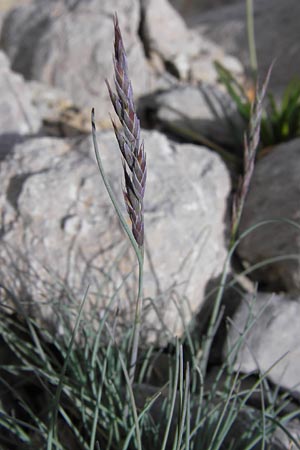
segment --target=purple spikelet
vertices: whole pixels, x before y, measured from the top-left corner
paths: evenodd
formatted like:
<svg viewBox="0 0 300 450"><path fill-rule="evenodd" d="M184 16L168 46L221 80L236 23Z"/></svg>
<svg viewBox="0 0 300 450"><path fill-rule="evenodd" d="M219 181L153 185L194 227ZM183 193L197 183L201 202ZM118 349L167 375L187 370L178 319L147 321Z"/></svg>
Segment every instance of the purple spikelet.
<svg viewBox="0 0 300 450"><path fill-rule="evenodd" d="M125 182L125 187L123 191L126 206L132 225L132 231L135 239L139 247L143 247L144 241L144 211L143 202L146 180L146 157L144 149L144 143L140 139L140 123L135 110L132 87L128 74L127 59L118 22L117 14L114 17L114 32L115 36L113 61L114 65L114 80L116 93L113 92L107 80L106 82L111 100L122 127L119 131L113 119L112 122L118 143L123 159L123 166Z"/></svg>

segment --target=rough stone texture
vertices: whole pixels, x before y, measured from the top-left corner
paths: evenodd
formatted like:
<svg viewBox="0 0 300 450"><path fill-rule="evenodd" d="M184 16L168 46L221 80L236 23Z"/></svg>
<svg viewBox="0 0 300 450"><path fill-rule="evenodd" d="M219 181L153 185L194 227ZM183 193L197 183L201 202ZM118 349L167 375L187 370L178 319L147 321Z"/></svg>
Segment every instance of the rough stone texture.
<svg viewBox="0 0 300 450"><path fill-rule="evenodd" d="M291 219L300 225L300 186L299 182L300 164L300 139L296 139L287 143L282 144L272 149L267 156L257 162L249 194L246 202L241 224L241 233L255 224L268 219ZM277 290L282 289L289 291L300 291L300 263L299 259L300 245L300 232L298 228L287 223L269 223L251 232L241 243L238 249L239 255L245 260L252 264L262 262L269 258L282 257L280 261L273 264L269 264L255 272L255 277ZM287 257L294 254L293 259Z"/></svg>
<svg viewBox="0 0 300 450"><path fill-rule="evenodd" d="M243 68L237 59L231 56L225 54L223 49L209 40L188 29L183 19L176 11L167 0L142 0L142 7L143 14L142 29L143 38L150 57L156 61L156 57L160 58L162 62L162 70L165 67L179 78L183 80L204 81L216 81L217 77L213 62L217 60L238 75L243 74Z"/></svg>
<svg viewBox="0 0 300 450"><path fill-rule="evenodd" d="M25 83L23 77L12 72L9 67L9 62L4 53L0 51L0 161L3 159L13 144L23 136L29 134L34 134L40 129L41 121L38 112L34 106L30 89Z"/></svg>
<svg viewBox="0 0 300 450"><path fill-rule="evenodd" d="M0 127L0 134L9 133L28 134L32 134L37 132L40 126L39 114L33 105L32 94L29 87L25 83L23 77L18 74L12 72L9 67L9 62L4 53L0 51L0 90L1 94L0 99L0 114L1 118Z"/></svg>
<svg viewBox="0 0 300 450"><path fill-rule="evenodd" d="M94 303L97 313L93 312L96 322L98 313L103 313L103 305L108 305L112 292L117 289L125 275L131 273L136 263L134 256L121 230L98 173L92 152L90 138L71 140L44 138L29 141L15 148L14 155L1 166L2 187L0 201L1 216L3 217L1 251L1 278L11 291L23 293L19 296L25 303L34 298L38 303L31 309L53 323L53 303L56 312L64 310L68 303L65 284L75 292L78 304L87 284L91 283L88 302L90 309ZM203 301L204 289L209 279L220 274L226 253L224 238L226 202L230 189L229 177L226 168L218 156L204 148L192 145L173 145L161 134L154 132L145 135L148 166L148 182L145 201L146 241L145 297L153 297L153 302L145 300L143 333L148 341L158 341L162 344L175 334L181 334L183 329L181 313L188 324L194 311L199 309ZM114 136L109 132L98 136L106 170L114 188L120 198L122 168ZM118 325L128 327L132 322L134 292L132 288L135 278L132 274L123 284L121 290L110 307L112 312L119 306Z"/></svg>
<svg viewBox="0 0 300 450"><path fill-rule="evenodd" d="M277 59L270 81L270 89L279 95L294 76L299 78L300 65L299 23L300 2L296 0L262 0L254 2L255 36L259 68L259 73L264 76L273 60ZM225 49L225 51L239 58L245 66L249 68L249 55L246 22L246 15L245 0L240 0L239 2L203 13L195 14L190 18L190 23L197 27L200 35L210 39Z"/></svg>
<svg viewBox="0 0 300 450"><path fill-rule="evenodd" d="M141 107L146 115L150 113L153 120L161 124L167 129L180 135L186 135L187 139L192 139L196 136L200 137L203 136L210 139L215 143L220 143L221 146L236 146L239 139L242 141L242 133L243 127L240 117L237 115L235 106L227 94L217 89L215 86L203 83L198 86L182 85L177 85L167 90L149 97L145 99Z"/></svg>
<svg viewBox="0 0 300 450"><path fill-rule="evenodd" d="M142 0L143 18L143 28L144 38L147 43L148 51L157 53L166 64L172 65L174 72L178 74L181 79L187 79L190 67L190 59L196 56L198 52L198 39L196 35L188 31L182 18L170 4L167 0Z"/></svg>
<svg viewBox="0 0 300 450"><path fill-rule="evenodd" d="M249 297L242 303L233 318L233 323L229 331L227 344L224 353L233 346L245 329L249 329L238 353L235 367L245 373L259 370L263 373L267 371L274 365L268 374L269 378L275 383L297 394L299 399L300 385L300 347L299 324L300 305L299 296L294 298L285 295L265 294L259 293L255 299Z"/></svg>
<svg viewBox="0 0 300 450"><path fill-rule="evenodd" d="M199 50L196 58L192 58L190 62L190 77L191 81L202 81L210 83L217 83L218 79L217 71L216 71L214 63L216 61L220 63L236 77L239 81L244 82L244 69L239 59L227 53L218 45L217 45L212 41L202 36L199 40Z"/></svg>
<svg viewBox="0 0 300 450"><path fill-rule="evenodd" d="M36 0L33 4L16 8L6 18L3 25L1 41L3 47L9 56L13 70L22 73L26 79L34 79L66 90L74 102L81 106L90 107L100 105L98 116L107 122L107 111L111 108L104 80L112 77L113 13L117 11L125 45L126 46L131 77L136 97L149 89L149 72L141 42L137 35L140 17L139 4L136 0L109 0L105 1L91 0L70 1L66 2L59 0L50 2L46 0Z"/></svg>

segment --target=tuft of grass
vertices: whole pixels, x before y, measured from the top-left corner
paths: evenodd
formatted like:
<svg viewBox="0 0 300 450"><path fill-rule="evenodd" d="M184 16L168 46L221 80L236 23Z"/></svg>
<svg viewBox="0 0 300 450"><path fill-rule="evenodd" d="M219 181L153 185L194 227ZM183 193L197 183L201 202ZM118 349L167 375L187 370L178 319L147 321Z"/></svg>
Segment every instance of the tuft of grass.
<svg viewBox="0 0 300 450"><path fill-rule="evenodd" d="M130 336L117 346L114 340L113 324L108 328L106 318L102 319L97 330L93 330L86 324L81 345L70 343L74 333L70 329L63 341L54 340L46 330L40 330L33 321L9 315L0 311L2 347L7 350L0 367L1 404L0 409L0 447L7 450L22 449L39 450L46 447L49 440L49 424L53 424L52 442L49 448L62 450L93 449L167 450L178 449L207 450L226 449L239 450L265 448L271 445L273 432L279 426L285 430L287 423L299 414L299 410L287 408L290 400L286 394L279 394L278 389L267 385L267 373L259 375L255 381L247 383L247 377L233 371L232 362L239 347L253 324L253 320L249 322L222 367L214 374L203 377L197 362L186 360L189 350L177 340L174 355L170 354L165 383L157 387L151 386L151 372L155 363L155 348L152 356L147 360L138 384L131 384L127 368L128 348L130 344ZM248 404L252 396L261 393L264 406L260 412ZM31 333L33 328L47 360L40 359L36 340ZM53 403L56 409L57 420L53 423ZM124 414L125 407L129 412ZM265 394L267 388L267 401Z"/></svg>

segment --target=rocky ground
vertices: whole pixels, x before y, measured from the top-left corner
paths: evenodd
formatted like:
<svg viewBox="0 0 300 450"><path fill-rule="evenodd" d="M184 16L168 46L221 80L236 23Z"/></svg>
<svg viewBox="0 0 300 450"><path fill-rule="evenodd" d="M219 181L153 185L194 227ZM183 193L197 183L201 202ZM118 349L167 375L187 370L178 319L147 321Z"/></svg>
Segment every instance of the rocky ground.
<svg viewBox="0 0 300 450"><path fill-rule="evenodd" d="M235 105L217 80L214 61L219 61L246 85L249 65L243 0L206 2L199 9L196 2L176 2L177 11L167 0L61 1L9 1L0 2L0 168L1 180L0 203L0 265L1 283L25 301L24 306L55 328L53 304L63 309L68 288L80 297L88 283L93 284L87 309L97 307L99 312L108 305L112 293L133 270L135 262L97 172L90 135L90 109L95 106L99 141L108 176L118 196L121 189L121 164L110 121L111 106L104 79L112 79L112 14L117 10L127 51L129 69L142 122L148 166L148 182L145 203L146 243L145 296L155 299L156 310L146 301L143 338L162 346L183 332L184 326L197 316L200 330L207 319L207 295L222 273L227 254L230 223L230 206L237 173L218 148L223 147L231 155L239 157L243 131ZM228 337L233 344L247 324L249 312L257 318L235 364L244 372L267 371L274 362L285 356L269 374L270 379L299 398L300 366L300 342L297 318L300 313L300 231L291 221L300 224L300 138L273 147L257 163L241 226L241 234L260 221L275 220L256 229L244 238L237 250L238 261L249 273L240 287L243 295L224 295L225 317L231 315ZM293 75L300 75L299 0L263 0L256 5L255 22L260 75L264 74L271 61L277 58L269 86L278 98ZM125 281L120 292L123 326L127 326L132 316L132 277ZM218 365L227 353L223 335L214 351ZM240 135L233 134L228 118Z"/></svg>

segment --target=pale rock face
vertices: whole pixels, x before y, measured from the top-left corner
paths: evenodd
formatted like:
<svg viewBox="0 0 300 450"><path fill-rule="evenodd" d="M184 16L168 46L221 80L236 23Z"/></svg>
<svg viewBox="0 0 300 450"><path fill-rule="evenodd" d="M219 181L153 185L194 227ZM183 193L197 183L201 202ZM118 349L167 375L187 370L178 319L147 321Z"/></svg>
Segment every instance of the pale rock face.
<svg viewBox="0 0 300 450"><path fill-rule="evenodd" d="M11 71L9 67L9 62L5 54L0 49L0 163L9 153L11 149L17 142L21 142L28 135L33 135L37 133L41 126L42 122L38 111L34 104L33 96L30 88L25 82L22 76Z"/></svg>
<svg viewBox="0 0 300 450"><path fill-rule="evenodd" d="M197 36L189 32L182 18L170 4L167 0L160 1L156 0L147 0L142 2L143 20L143 27L144 39L150 52L154 52L158 54L166 64L173 64L174 68L178 73L179 77L185 79L187 78L190 65L190 59L196 56L198 52L198 41Z"/></svg>
<svg viewBox="0 0 300 450"><path fill-rule="evenodd" d="M300 389L299 382L300 341L299 336L299 320L300 308L299 297L293 297L283 294L259 293L252 299L249 295L238 309L233 318L233 323L229 330L228 341L224 349L224 357L228 348L232 348L237 341L245 333L244 339L235 362L235 368L244 373L250 373L254 371L268 372L268 378L280 386L299 393Z"/></svg>
<svg viewBox="0 0 300 450"><path fill-rule="evenodd" d="M252 265L258 263L262 263L270 258L278 258L276 262L264 265L254 273L255 277L277 290L283 289L289 292L299 292L300 286L300 264L299 260L300 244L300 234L299 230L300 216L300 191L299 184L300 162L300 138L278 145L257 162L248 198L247 198L241 224L241 233L264 221L276 219L276 221L262 225L251 232L239 245L238 250L240 257ZM294 224L286 222L289 220L295 222Z"/></svg>
<svg viewBox="0 0 300 450"><path fill-rule="evenodd" d="M39 138L15 147L13 156L1 166L1 176L3 183L0 200L1 213L4 218L1 249L1 276L10 290L23 293L24 306L35 315L55 326L54 312L61 313L71 301L67 293L68 289L74 293L73 308L77 308L87 285L90 284L86 309L96 323L106 307L113 313L119 307L118 326L127 328L132 323L136 283L136 261L117 219L97 170L90 138L71 140ZM226 220L226 202L230 189L229 174L218 156L205 148L186 144L172 144L158 132L144 133L148 167L148 176L145 200L146 254L145 262L143 339L164 345L172 336L182 334L184 326L201 307L207 282L220 274L227 253L224 236ZM122 206L121 189L121 162L114 136L109 132L98 136L105 169ZM115 292L114 303L109 302Z"/></svg>
<svg viewBox="0 0 300 450"><path fill-rule="evenodd" d="M112 76L113 26L113 15L117 10L124 41L126 46L131 79L136 97L148 90L151 76L138 35L139 20L140 16L139 5L135 0L112 0L103 1L93 0L76 2L73 6L60 1L49 2L44 0L39 0L34 3L20 7L9 13L4 22L2 30L2 46L7 53L11 62L13 70L22 73L26 79L34 79L65 90L76 104L82 107L88 107L100 105L98 116L103 121L103 125L107 125L108 112L111 108L110 102L107 90L103 88L105 79Z"/></svg>
<svg viewBox="0 0 300 450"><path fill-rule="evenodd" d="M26 84L22 76L11 71L9 67L9 61L4 53L0 51L0 119L0 160L3 158L13 143L23 136L37 133L41 125L41 120L38 111L34 106L32 94L30 89Z"/></svg>
<svg viewBox="0 0 300 450"><path fill-rule="evenodd" d="M205 81L217 81L217 73L214 67L214 61L217 60L230 69L234 74L238 76L243 74L243 68L236 58L225 53L221 46L202 36L193 30L188 29L182 17L167 0L144 0L142 3L142 32L145 46L151 56L158 55L161 59L164 65L177 76L180 80Z"/></svg>

